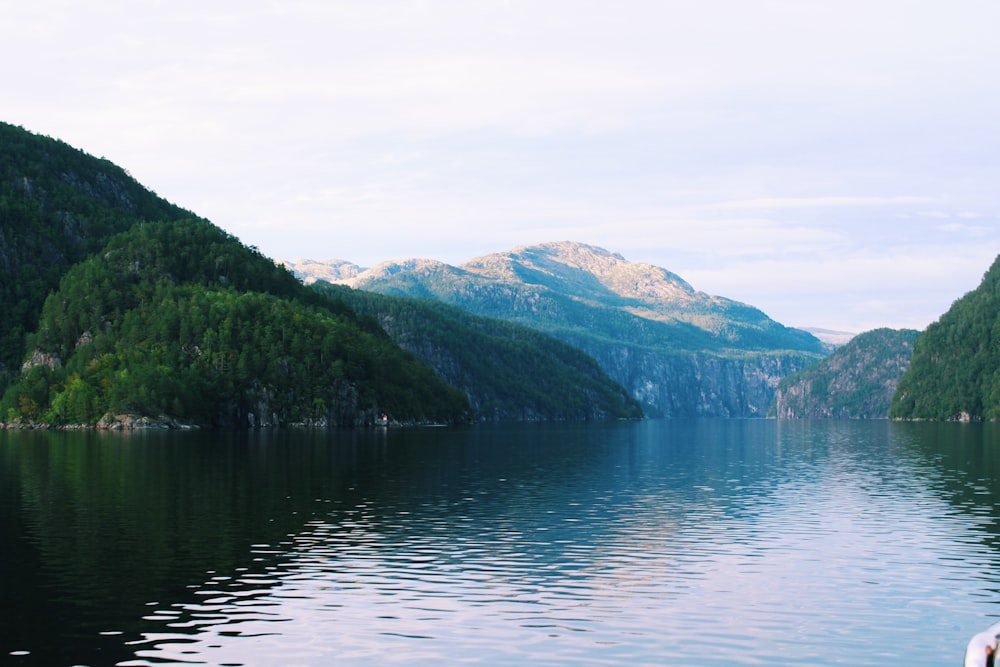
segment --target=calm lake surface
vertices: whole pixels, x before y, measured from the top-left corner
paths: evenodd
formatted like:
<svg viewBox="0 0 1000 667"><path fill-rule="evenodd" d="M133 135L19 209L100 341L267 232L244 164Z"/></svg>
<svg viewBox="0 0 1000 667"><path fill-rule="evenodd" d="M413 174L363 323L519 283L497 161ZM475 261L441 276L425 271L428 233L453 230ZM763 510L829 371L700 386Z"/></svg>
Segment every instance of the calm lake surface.
<svg viewBox="0 0 1000 667"><path fill-rule="evenodd" d="M439 665L458 664L513 665L959 665L969 636L1000 618L1000 428L991 424L901 424L885 422L647 421L633 423L500 426L336 432L284 430L258 433L0 433L0 663L16 665Z"/></svg>

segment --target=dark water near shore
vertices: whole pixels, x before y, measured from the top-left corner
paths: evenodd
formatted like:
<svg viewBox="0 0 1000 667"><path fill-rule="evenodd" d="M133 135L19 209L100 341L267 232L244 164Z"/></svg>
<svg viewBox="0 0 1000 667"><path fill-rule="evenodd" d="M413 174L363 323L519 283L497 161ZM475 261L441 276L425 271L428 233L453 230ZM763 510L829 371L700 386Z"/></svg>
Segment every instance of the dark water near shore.
<svg viewBox="0 0 1000 667"><path fill-rule="evenodd" d="M0 433L0 663L18 665L374 665L378 664L601 665L937 665L960 664L967 637L1000 618L1000 430L996 425L865 422L650 421L600 425L544 425L347 432L280 431L257 433Z"/></svg>

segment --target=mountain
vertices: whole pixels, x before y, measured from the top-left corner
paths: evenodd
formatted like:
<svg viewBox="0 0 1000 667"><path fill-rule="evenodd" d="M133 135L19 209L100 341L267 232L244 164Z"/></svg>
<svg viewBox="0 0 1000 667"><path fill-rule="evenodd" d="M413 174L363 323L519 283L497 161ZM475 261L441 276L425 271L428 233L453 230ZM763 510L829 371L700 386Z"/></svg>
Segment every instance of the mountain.
<svg viewBox="0 0 1000 667"><path fill-rule="evenodd" d="M475 315L433 300L386 296L319 281L313 285L320 294L344 303L361 315L373 318L396 343L433 368L438 375L467 395L478 419L502 421L631 418L643 416L638 403L600 369L594 360L576 348L545 334L514 323Z"/></svg>
<svg viewBox="0 0 1000 667"><path fill-rule="evenodd" d="M349 426L372 422L383 410L402 422L467 422L472 412L464 396L391 341L378 327L366 328L351 311L316 294L270 260L204 220L141 223L112 238L100 252L73 266L46 300L30 343L25 369L0 402L0 413L8 423L80 424L111 423L130 415L201 425L258 425L302 422Z"/></svg>
<svg viewBox="0 0 1000 667"><path fill-rule="evenodd" d="M300 280L306 284L310 284L318 280L334 283L350 280L366 269L345 260L330 259L325 260L298 259L290 261L285 261L281 263Z"/></svg>
<svg viewBox="0 0 1000 667"><path fill-rule="evenodd" d="M911 363L901 380L890 410L890 417L900 419L958 420L1000 420L1000 298L1000 256L998 256L977 288L956 301L946 313L928 327L915 346Z"/></svg>
<svg viewBox="0 0 1000 667"><path fill-rule="evenodd" d="M770 414L781 419L813 418L860 419L883 419L888 417L891 401L900 380L910 363L914 345L920 334L914 330L895 330L882 328L858 335L817 364L783 379L778 386Z"/></svg>
<svg viewBox="0 0 1000 667"><path fill-rule="evenodd" d="M458 267L431 260L414 259L381 264L345 282L356 288L385 294L436 299L478 315L513 321L553 335L585 351L653 415L745 417L765 415L779 379L822 358L823 344L807 332L785 327L749 305L697 291L677 275L659 267L626 261L621 255L581 243L561 242L531 246L478 258Z"/></svg>
<svg viewBox="0 0 1000 667"><path fill-rule="evenodd" d="M176 220L195 216L162 199L136 182L127 172L106 160L94 158L58 140L33 134L19 127L0 122L0 298L0 392L15 377L23 357L25 335L32 330L47 294L58 286L61 276L73 265L103 247L114 234L125 231L142 220Z"/></svg>
<svg viewBox="0 0 1000 667"><path fill-rule="evenodd" d="M376 410L386 410L402 421L465 421L472 415L466 399L392 342L377 326L368 330L351 310L320 297L272 262L202 219L156 196L119 167L55 140L0 122L0 360L0 422L19 424L92 424L121 415L187 423L216 424L306 421L349 424L372 419Z"/></svg>
<svg viewBox="0 0 1000 667"><path fill-rule="evenodd" d="M322 294L301 284L292 274L203 219L160 199L116 166L52 139L0 124L0 294L4 316L0 320L0 425L117 425L139 421L207 425L303 424L354 425L373 422L383 411L399 422L463 422L475 419L591 419L641 416L640 408L584 354L547 336L502 322L492 322L430 304L373 302L371 315L357 314L366 298ZM394 317L397 346L374 317ZM362 269L343 264L336 277L354 275ZM441 377L404 347L437 364ZM453 377L464 389L457 390L442 377Z"/></svg>

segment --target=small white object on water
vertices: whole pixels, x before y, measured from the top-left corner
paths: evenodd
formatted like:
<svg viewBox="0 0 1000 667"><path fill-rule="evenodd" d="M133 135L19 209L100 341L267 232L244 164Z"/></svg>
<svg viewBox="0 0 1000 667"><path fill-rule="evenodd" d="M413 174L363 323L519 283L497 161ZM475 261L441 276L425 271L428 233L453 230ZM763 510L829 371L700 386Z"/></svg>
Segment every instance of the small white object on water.
<svg viewBox="0 0 1000 667"><path fill-rule="evenodd" d="M1000 621L986 630L973 636L968 643L964 663L964 667L986 667L987 663L987 648L991 649L995 657L998 645L998 637L1000 637ZM1000 661L996 664L1000 665Z"/></svg>

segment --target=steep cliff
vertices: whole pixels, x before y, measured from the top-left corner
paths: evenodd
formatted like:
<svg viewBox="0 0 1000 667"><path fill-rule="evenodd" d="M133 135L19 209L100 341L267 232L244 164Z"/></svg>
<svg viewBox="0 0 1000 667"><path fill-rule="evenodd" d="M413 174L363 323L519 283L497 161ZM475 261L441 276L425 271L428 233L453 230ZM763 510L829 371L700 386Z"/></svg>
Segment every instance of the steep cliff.
<svg viewBox="0 0 1000 667"><path fill-rule="evenodd" d="M815 362L815 357L796 352L753 353L745 355L723 355L700 352L664 352L625 344L588 341L586 349L609 374L630 389L631 394L653 414L670 418L711 417L734 418L764 417L780 379Z"/></svg>
<svg viewBox="0 0 1000 667"><path fill-rule="evenodd" d="M884 419L888 417L891 401L902 376L908 367L919 332L912 330L895 330L882 328L858 335L821 362L782 380L778 387L770 414L780 419L817 418L852 419Z"/></svg>
<svg viewBox="0 0 1000 667"><path fill-rule="evenodd" d="M584 244L563 242L521 248L476 259L457 267L429 260L408 260L378 265L345 282L358 288L388 294L433 298L480 315L513 321L552 334L593 356L607 374L643 404L649 415L745 417L765 416L779 379L823 358L823 345L809 333L783 326L751 306L698 291L675 274L655 266L627 261L620 255Z"/></svg>

